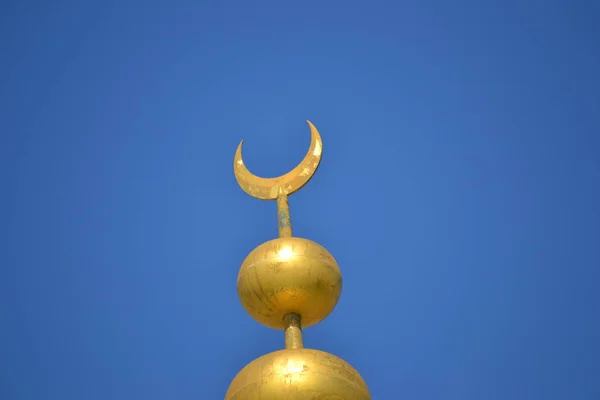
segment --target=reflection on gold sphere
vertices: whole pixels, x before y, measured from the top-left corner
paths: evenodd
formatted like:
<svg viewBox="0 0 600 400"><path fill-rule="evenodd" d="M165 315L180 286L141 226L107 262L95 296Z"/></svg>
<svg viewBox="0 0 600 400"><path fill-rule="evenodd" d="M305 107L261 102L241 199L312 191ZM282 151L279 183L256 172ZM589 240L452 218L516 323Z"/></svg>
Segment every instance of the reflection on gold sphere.
<svg viewBox="0 0 600 400"><path fill-rule="evenodd" d="M298 313L301 317L303 327L308 327L321 321L333 310L338 301L341 292L342 282L340 270L333 256L324 248L318 244L306 239L295 237L273 239L255 248L244 261L238 275L237 288L239 297L244 308L257 321L267 326L278 329L284 329L283 318L287 313Z"/></svg>
<svg viewBox="0 0 600 400"><path fill-rule="evenodd" d="M225 400L310 400L314 399L341 400L370 400L370 396L367 386L358 372L344 360L322 351L310 349L286 349L267 354L253 361L243 368L234 379L226 393Z"/></svg>

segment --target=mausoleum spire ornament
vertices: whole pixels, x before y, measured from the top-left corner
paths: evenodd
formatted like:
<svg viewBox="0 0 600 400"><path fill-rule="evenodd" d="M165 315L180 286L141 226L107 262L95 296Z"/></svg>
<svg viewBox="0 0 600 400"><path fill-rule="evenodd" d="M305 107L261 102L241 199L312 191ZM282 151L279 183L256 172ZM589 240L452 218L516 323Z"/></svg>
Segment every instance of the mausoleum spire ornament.
<svg viewBox="0 0 600 400"><path fill-rule="evenodd" d="M285 349L266 354L256 359L243 368L234 379L225 396L225 400L307 400L316 399L339 400L370 400L369 391L363 379L355 369L343 360L326 352L303 348L302 329L318 323L327 317L335 307L341 294L342 282L340 270L334 258L325 248L309 240L292 236L292 228L288 202L288 196L303 187L312 177L318 168L322 154L322 141L318 131L312 123L308 121L311 132L311 142L308 152L300 164L287 174L274 178L262 178L251 173L243 162L242 153L243 140L238 146L234 160L234 172L238 183L244 191L254 197L265 200L277 200L279 228L279 238L264 243L251 252L244 261L238 274L237 285L238 295L245 310L256 320L262 324L285 332Z"/></svg>

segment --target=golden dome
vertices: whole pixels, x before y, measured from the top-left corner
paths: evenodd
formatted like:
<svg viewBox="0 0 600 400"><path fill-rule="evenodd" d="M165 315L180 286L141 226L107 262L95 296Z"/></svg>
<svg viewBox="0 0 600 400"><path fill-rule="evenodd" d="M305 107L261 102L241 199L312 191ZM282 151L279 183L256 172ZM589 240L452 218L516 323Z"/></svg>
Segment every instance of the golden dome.
<svg viewBox="0 0 600 400"><path fill-rule="evenodd" d="M358 372L350 365L342 359L322 351L311 349L286 349L267 354L253 361L243 368L234 379L226 393L225 400L309 400L313 399L334 400L370 400L370 396L367 386Z"/></svg>
<svg viewBox="0 0 600 400"><path fill-rule="evenodd" d="M342 282L340 270L334 258L325 248L310 240L296 237L285 237L272 240L261 245L252 251L244 261L238 274L237 287L238 295L245 310L257 321L272 328L284 329L283 317L290 312L301 315L303 328L316 324L329 315L336 305L341 294Z"/></svg>

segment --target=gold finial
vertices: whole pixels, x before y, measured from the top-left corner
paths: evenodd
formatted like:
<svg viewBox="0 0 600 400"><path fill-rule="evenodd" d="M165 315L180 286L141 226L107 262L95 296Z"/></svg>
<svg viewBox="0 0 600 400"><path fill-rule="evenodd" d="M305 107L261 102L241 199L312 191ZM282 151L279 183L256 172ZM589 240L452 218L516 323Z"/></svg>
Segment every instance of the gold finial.
<svg viewBox="0 0 600 400"><path fill-rule="evenodd" d="M279 238L262 244L250 253L243 263L238 275L238 294L244 307L251 316L264 325L278 329L286 329L284 318L287 314L294 313L300 316L304 327L314 325L326 317L334 308L340 296L342 284L341 273L333 256L324 248L318 244L307 239L292 237L292 228L288 202L288 195L298 190L310 180L320 163L322 152L322 140L316 128L311 122L307 121L311 129L311 143L308 152L301 163L288 173L276 178L264 178L253 175L244 165L241 152L242 142L238 147L234 160L234 172L240 186L246 193L261 199L277 199Z"/></svg>
<svg viewBox="0 0 600 400"><path fill-rule="evenodd" d="M287 196L302 188L313 176L319 165L322 153L321 137L312 123L308 121L311 131L311 144L308 152L301 163L288 173L276 178L263 178L253 175L245 166L242 157L242 140L237 149L234 160L234 172L238 183L245 192L256 198L267 200L277 200L279 237L257 246L245 259L238 273L237 286L238 295L245 310L257 321L269 327L284 330L285 349L267 354L253 361L240 371L229 387L225 399L232 400L288 399L293 400L307 400L317 398L324 398L352 400L369 400L370 396L366 385L358 372L342 359L324 352L303 347L302 329L318 323L329 315L336 305L341 294L342 282L340 270L335 259L325 248L308 239L293 237Z"/></svg>

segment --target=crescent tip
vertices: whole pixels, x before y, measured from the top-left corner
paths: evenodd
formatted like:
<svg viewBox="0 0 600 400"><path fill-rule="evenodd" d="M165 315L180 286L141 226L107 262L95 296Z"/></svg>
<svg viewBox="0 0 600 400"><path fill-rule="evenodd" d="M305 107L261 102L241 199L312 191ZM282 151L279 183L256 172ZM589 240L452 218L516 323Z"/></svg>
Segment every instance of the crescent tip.
<svg viewBox="0 0 600 400"><path fill-rule="evenodd" d="M243 142L245 141L241 140L236 150L236 158L239 154L240 159L241 157L243 145Z"/></svg>
<svg viewBox="0 0 600 400"><path fill-rule="evenodd" d="M241 140L236 150L236 152L234 158L234 167L239 167L243 165L242 150L243 144L243 140Z"/></svg>
<svg viewBox="0 0 600 400"><path fill-rule="evenodd" d="M322 140L320 134L314 124L308 120L306 120L310 128L311 132L311 149L312 155L320 158L322 151Z"/></svg>

